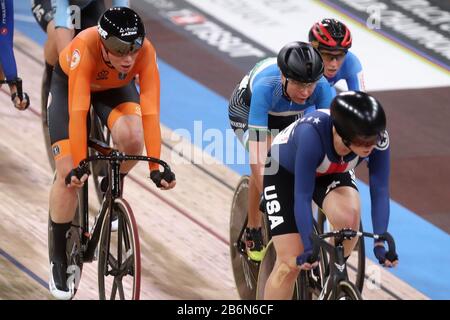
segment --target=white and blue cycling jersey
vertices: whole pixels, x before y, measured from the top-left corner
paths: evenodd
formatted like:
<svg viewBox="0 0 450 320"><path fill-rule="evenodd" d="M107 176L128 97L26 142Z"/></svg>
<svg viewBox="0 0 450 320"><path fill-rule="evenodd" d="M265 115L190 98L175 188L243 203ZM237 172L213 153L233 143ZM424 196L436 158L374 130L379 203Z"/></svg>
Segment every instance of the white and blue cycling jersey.
<svg viewBox="0 0 450 320"><path fill-rule="evenodd" d="M327 80L323 77L318 81L314 91L304 104L297 104L287 99L283 94L281 77L281 73L277 65L276 58L269 58L258 63L241 83L250 87L251 97L250 110L248 122L248 127L259 130L268 128L268 115L281 116L303 115L308 110L323 108L329 108L331 101L334 96L333 91Z"/></svg>
<svg viewBox="0 0 450 320"><path fill-rule="evenodd" d="M17 68L13 48L14 22L14 15L13 0L0 0L0 64L3 70L6 80L12 80L17 78Z"/></svg>
<svg viewBox="0 0 450 320"><path fill-rule="evenodd" d="M55 10L54 17L55 28L60 27L69 28L72 21L71 16L74 12L70 6L77 6L80 10L84 8L95 0L52 0L52 6ZM129 7L129 0L112 0L112 7L117 7L122 6Z"/></svg>
<svg viewBox="0 0 450 320"><path fill-rule="evenodd" d="M348 51L340 68L334 77L327 79L331 86L334 86L337 82L341 80L345 80L348 88L348 90L357 91L365 91L365 88L363 76L362 66L359 59L352 52Z"/></svg>
<svg viewBox="0 0 450 320"><path fill-rule="evenodd" d="M371 210L374 233L380 234L387 231L389 216L389 181L390 166L389 159L390 155L389 138L386 130L381 136L375 148L367 158L361 158L352 152L344 157L338 156L333 146L332 131L332 121L328 110L317 110L296 121L286 128L275 137L272 143L271 154L272 159L295 176L295 193L294 212L296 224L304 243L305 250L309 250L313 247L309 237L313 230L312 200L316 177L329 174L346 172L354 168L364 160L368 161L369 174L370 180Z"/></svg>

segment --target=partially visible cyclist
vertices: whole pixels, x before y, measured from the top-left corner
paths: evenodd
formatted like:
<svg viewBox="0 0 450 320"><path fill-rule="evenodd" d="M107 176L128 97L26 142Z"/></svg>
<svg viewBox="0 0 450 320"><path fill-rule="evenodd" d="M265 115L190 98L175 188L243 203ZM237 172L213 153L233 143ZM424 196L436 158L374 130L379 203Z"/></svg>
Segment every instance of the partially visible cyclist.
<svg viewBox="0 0 450 320"><path fill-rule="evenodd" d="M31 10L37 22L45 33L47 33L47 39L44 45L45 67L42 83L41 101L43 113L46 111L48 95L50 88L52 72L55 65L61 52L79 32L89 27L95 26L102 13L106 10L105 1L101 0L97 1L89 0L31 0ZM129 0L113 0L112 5L114 6L129 7Z"/></svg>
<svg viewBox="0 0 450 320"><path fill-rule="evenodd" d="M370 182L371 210L374 233L381 234L387 231L389 220L389 195L390 153L389 138L386 128L386 116L380 103L373 97L363 92L348 91L340 94L333 99L330 110L320 110L309 113L308 116L296 121L275 137L272 145L270 159L280 168L276 174L265 174L264 179L264 197L274 245L277 254L274 267L267 281L265 289L265 299L291 299L295 281L301 268L307 270L316 266L317 262L310 260L312 249L311 235L313 230L312 200L323 210L331 224L337 229L346 228L358 230L360 223L360 214L361 208L358 190L354 178L353 169L363 161L368 160ZM375 257L386 267L397 266L398 257L390 261L386 259L386 250L383 242L374 242ZM355 238L344 242L344 256L348 257L359 239Z"/></svg>
<svg viewBox="0 0 450 320"><path fill-rule="evenodd" d="M365 91L365 88L362 67L360 61L356 55L349 51L352 45L352 36L348 27L343 23L335 19L329 19L327 18L315 23L311 28L309 32L309 40L312 45L320 51L324 62L324 76L332 86L342 79L346 81L348 90L359 91Z"/></svg>
<svg viewBox="0 0 450 320"><path fill-rule="evenodd" d="M261 261L264 253L261 228L261 215L259 211L259 204L262 187L264 166L267 153L274 135L297 119L302 117L307 109L322 108L328 108L333 97L333 90L323 75L324 68L322 59L317 49L313 48L310 44L302 42L293 42L284 46L279 52L277 58L269 58L261 61L246 75L235 89L230 99L229 106L229 116L230 124L239 140L249 152L251 172L249 187L248 222L245 235L248 255L253 261Z"/></svg>
<svg viewBox="0 0 450 320"><path fill-rule="evenodd" d="M14 13L13 0L0 0L0 80L0 88L4 82L8 84L12 102L15 107L20 110L24 110L29 106L30 102L29 96L26 93L20 94L18 87L22 85L22 81L18 76L17 71L17 67L13 49L14 23Z"/></svg>
<svg viewBox="0 0 450 320"><path fill-rule="evenodd" d="M75 170L81 160L87 156L87 142L88 134L87 121L91 104L103 123L108 126L117 149L128 154L141 154L145 142L148 157L160 158L161 138L159 117L160 105L160 82L155 49L145 37L145 30L141 18L131 9L124 7L114 7L106 11L99 20L98 27L91 27L80 33L61 53L53 74L51 89L52 99L49 108L49 128L56 168L56 178L51 188L50 201L51 231L53 235L49 285L51 293L58 299L70 299L73 295L67 284L66 266L66 234L70 227L74 216L77 203L77 189L82 187L87 178L87 173ZM150 178L162 190L172 189L176 183L174 174L163 176L157 164L149 164ZM125 162L121 168L123 177L134 166L136 162ZM136 75L140 75L140 93L138 93L133 80ZM70 174L71 180L70 186L65 184L65 178Z"/></svg>

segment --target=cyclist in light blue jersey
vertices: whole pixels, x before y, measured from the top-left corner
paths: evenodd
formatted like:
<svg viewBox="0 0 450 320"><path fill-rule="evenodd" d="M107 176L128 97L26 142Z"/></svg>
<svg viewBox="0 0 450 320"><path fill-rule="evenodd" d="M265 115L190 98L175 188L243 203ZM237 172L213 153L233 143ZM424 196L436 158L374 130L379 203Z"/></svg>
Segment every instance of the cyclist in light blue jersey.
<svg viewBox="0 0 450 320"><path fill-rule="evenodd" d="M29 105L29 98L27 94L22 92L22 83L20 78L18 78L16 62L13 49L14 21L14 13L13 0L0 0L0 80L0 88L3 83L8 83L12 101L15 107L20 110L25 110Z"/></svg>
<svg viewBox="0 0 450 320"><path fill-rule="evenodd" d="M362 67L360 62L356 55L349 51L352 44L352 37L349 29L341 22L335 19L324 19L313 25L309 32L309 40L312 45L320 51L323 59L325 68L324 75L332 86L342 79L346 81L348 90L365 91Z"/></svg>
<svg viewBox="0 0 450 320"><path fill-rule="evenodd" d="M261 232L261 216L259 212L259 201L262 188L262 180L266 155L273 136L297 119L302 117L307 110L318 108L328 108L333 97L333 91L327 80L323 76L323 62L319 52L308 43L300 42L292 42L283 47L276 58L269 58L260 62L246 75L235 89L229 103L229 114L230 124L239 140L249 152L251 172L249 188L248 221L246 233L247 254L253 261L260 261L264 253Z"/></svg>

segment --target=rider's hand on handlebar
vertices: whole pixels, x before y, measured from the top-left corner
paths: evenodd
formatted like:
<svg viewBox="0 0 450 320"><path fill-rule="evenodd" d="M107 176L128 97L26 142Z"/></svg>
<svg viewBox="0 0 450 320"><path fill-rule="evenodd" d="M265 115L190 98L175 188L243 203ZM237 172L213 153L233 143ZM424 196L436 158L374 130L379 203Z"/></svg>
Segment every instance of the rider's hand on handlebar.
<svg viewBox="0 0 450 320"><path fill-rule="evenodd" d="M383 242L376 242L374 248L374 253L380 264L384 266L390 268L395 267L398 265L399 259L398 261L398 256L396 255L393 257L387 257L387 252L386 250Z"/></svg>
<svg viewBox="0 0 450 320"><path fill-rule="evenodd" d="M82 171L79 167L76 168L71 170L65 179L66 186L70 188L74 187L79 188L83 187L85 181L88 179L89 171L87 170Z"/></svg>
<svg viewBox="0 0 450 320"><path fill-rule="evenodd" d="M308 250L306 251L296 258L296 263L298 267L302 270L310 270L316 268L318 265L318 261L311 261L312 250Z"/></svg>
<svg viewBox="0 0 450 320"><path fill-rule="evenodd" d="M159 171L160 170L154 170L150 172L150 177L157 187L163 190L168 190L174 188L176 184L175 174L174 173L170 171L165 174L164 173Z"/></svg>

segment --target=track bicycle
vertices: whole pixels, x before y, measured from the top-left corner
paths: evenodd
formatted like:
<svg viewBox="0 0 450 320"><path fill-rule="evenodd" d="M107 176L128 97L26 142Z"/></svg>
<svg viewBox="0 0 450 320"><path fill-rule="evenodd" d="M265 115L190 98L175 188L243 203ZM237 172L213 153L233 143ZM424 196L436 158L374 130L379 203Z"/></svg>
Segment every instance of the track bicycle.
<svg viewBox="0 0 450 320"><path fill-rule="evenodd" d="M78 207L70 229L67 234L67 244L66 251L68 270L67 268L69 289L76 293L81 277L83 264L98 260L98 290L100 299L138 300L140 296L141 262L139 237L137 224L131 207L122 195L123 183L120 173L120 166L123 161L144 161L157 163L164 168L163 175L169 174L171 170L167 163L159 159L138 155L127 155L112 148L104 143L90 139L87 145L96 151L95 155L89 156L80 162L79 166L75 169L78 178L88 171L90 163L98 161L106 162L108 171L106 175L108 182L97 217L90 228L89 223L88 190L88 179L79 192ZM115 233L110 229L114 216L118 222L118 229ZM70 184L70 175L67 175L65 183ZM50 228L49 230L49 244L52 242ZM49 254L53 249L49 246Z"/></svg>

